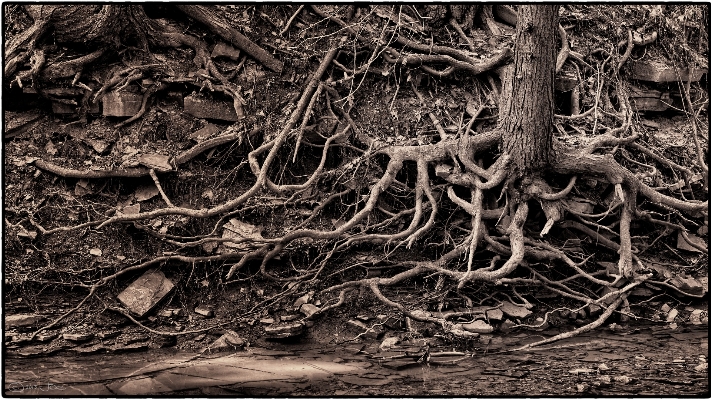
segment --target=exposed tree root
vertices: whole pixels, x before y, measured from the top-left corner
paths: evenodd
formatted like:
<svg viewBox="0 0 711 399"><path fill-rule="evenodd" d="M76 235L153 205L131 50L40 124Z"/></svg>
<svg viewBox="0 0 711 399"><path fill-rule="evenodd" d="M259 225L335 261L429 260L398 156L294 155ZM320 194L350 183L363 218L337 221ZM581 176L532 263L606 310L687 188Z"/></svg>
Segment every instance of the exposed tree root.
<svg viewBox="0 0 711 399"><path fill-rule="evenodd" d="M333 39L302 92L295 108L274 133L259 126L248 133L235 125L219 135L173 157L170 164L176 169L206 150L235 141L240 146L246 137L264 130L264 138L245 156L254 182L222 203L202 209L174 206L162 187L157 170L147 167L102 171L69 169L40 159L33 161L36 168L67 178L89 179L151 176L167 206L136 214L120 214L71 226L44 227L32 216L28 219L44 235L67 233L89 228L99 230L115 223L132 223L180 251L210 243L250 243L250 249L207 256L176 255L157 257L82 286L90 292L75 308L32 335L52 327L80 307L105 283L127 273L167 263L231 262L224 278L231 280L251 262L260 262L260 274L271 281L286 282L327 279L340 271L322 277L338 256L359 245L382 247L387 256L426 241L438 250L425 255L387 259L394 271L386 276L349 279L327 287L319 293L327 304L310 318L343 305L356 288L367 289L381 302L413 320L438 324L446 333L465 338L475 337L450 319L477 313L473 311L431 312L390 299L387 288L428 275L439 275L471 307L468 289L509 284L520 302L528 303L514 288L523 285L537 285L586 306L614 301L597 320L576 330L516 349L523 350L587 332L602 325L625 300L628 291L643 282L673 288L667 281L654 281L640 250L633 243L634 221L645 221L681 231L682 237L695 247L683 225L651 217L650 212L660 209L691 215L708 214L708 201L682 200L649 185L662 166L682 173L687 182L700 167L707 183L708 173L694 123L697 163L693 168L680 165L640 144L624 82L612 85L637 42L630 30L625 53L610 72L611 55L592 67L570 51L565 30L555 22L563 43L555 67L559 71L566 62L594 68L598 73L593 107L577 115L558 117L558 121L590 134L579 137L581 144L567 144L561 139L536 138L547 143L512 142L510 135L524 128L510 120L479 134L470 128L484 108L484 101L466 127L462 116L455 136L448 134L433 109L426 111L437 134L432 144L399 145L361 127L350 113L354 109L352 93L342 99L332 78L325 78L332 65L354 75L365 73L379 56L391 67L415 67L440 78L457 72L481 75L507 62L512 52L506 47L487 61L475 61L467 51L452 47L419 43L386 22L380 35L368 28L355 29L353 25L312 6L316 14L337 25L363 46L370 59L358 67L354 58L352 69L336 60L347 39ZM218 232L228 218L258 202L261 195L277 196L279 207L292 204L311 189L330 185L332 189L311 214L294 223L277 226L272 236L261 239L220 237ZM144 24L143 33L152 44L169 47L188 46L195 51L196 64L207 71L205 85L232 97L238 115L242 105L240 90L218 71L208 55L206 43L157 21ZM181 10L277 72L283 70L280 62L200 6L178 6ZM591 257L568 250L549 238L560 227L616 254L617 271L596 270ZM170 215L218 219L209 233L193 237L158 233L139 223ZM576 211L569 203L585 177L610 185L612 201L596 214ZM273 269L271 260L296 250L305 242L322 244L325 249L307 268L284 271ZM321 154L303 177L282 180L274 170L302 157L304 142ZM335 125L319 144L309 143L304 134L312 114L326 108ZM93 96L96 101L108 91L140 78L150 64L118 70ZM20 47L31 46L44 28L38 24L31 32L11 44L12 56L5 73L29 57ZM349 205L332 229L317 222L328 207ZM499 109L515 112L521 104L509 96L516 86L507 80L500 97ZM334 148L355 149L359 156L333 167ZM162 87L159 83L145 92L140 112L120 124L125 126L144 115L150 97ZM579 286L583 283L614 290L604 296ZM549 120L542 121L547 134L553 135L553 101ZM624 152L627 148L650 157L640 162ZM413 81L413 91L424 109L427 102ZM528 145L543 148L541 157L526 153ZM449 224L442 216L447 211L462 221ZM455 18L449 23L471 45ZM695 113L687 87L684 95L691 114ZM122 309L112 308L151 332ZM87 60L67 68L78 73ZM615 89L617 108L611 106L610 93ZM535 173L524 173L532 163ZM292 293L292 287L277 297ZM44 64L38 54L35 63ZM551 273L552 267L564 274Z"/></svg>

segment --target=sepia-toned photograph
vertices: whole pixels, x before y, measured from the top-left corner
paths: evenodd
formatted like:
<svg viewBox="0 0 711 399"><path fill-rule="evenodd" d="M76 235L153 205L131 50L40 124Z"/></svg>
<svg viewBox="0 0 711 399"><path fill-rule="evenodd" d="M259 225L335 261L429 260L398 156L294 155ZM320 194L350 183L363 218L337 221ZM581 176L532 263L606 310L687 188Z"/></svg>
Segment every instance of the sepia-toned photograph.
<svg viewBox="0 0 711 399"><path fill-rule="evenodd" d="M3 46L2 235L3 397L632 397L708 397L708 293L709 3L277 3L69 2L2 3Z"/></svg>

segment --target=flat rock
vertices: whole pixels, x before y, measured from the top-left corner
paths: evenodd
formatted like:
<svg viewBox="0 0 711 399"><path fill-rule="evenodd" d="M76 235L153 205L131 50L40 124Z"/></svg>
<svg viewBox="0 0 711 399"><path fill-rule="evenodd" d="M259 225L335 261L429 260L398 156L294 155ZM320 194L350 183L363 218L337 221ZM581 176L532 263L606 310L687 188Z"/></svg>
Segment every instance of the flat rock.
<svg viewBox="0 0 711 399"><path fill-rule="evenodd" d="M593 317L599 315L603 313L603 311L602 307L596 304L590 304L588 307L590 316Z"/></svg>
<svg viewBox="0 0 711 399"><path fill-rule="evenodd" d="M702 295L704 292L704 288L702 284L697 279L691 278L675 277L669 282L674 286L683 292L694 295Z"/></svg>
<svg viewBox="0 0 711 399"><path fill-rule="evenodd" d="M691 324L698 325L703 324L702 319L702 317L703 311L699 309L694 309L691 313L689 317L689 321Z"/></svg>
<svg viewBox="0 0 711 399"><path fill-rule="evenodd" d="M261 324L265 324L268 325L275 323L275 319L270 317L268 318L263 318L259 320Z"/></svg>
<svg viewBox="0 0 711 399"><path fill-rule="evenodd" d="M169 163L170 157L166 155L154 153L145 153L147 154L142 154L137 157L137 161L142 165L155 170L160 171L169 171L173 169L171 164Z"/></svg>
<svg viewBox="0 0 711 399"><path fill-rule="evenodd" d="M503 332L507 332L511 331L516 324L512 321L507 319L499 326L499 330Z"/></svg>
<svg viewBox="0 0 711 399"><path fill-rule="evenodd" d="M524 318L532 314L531 311L522 306L515 305L507 301L503 301L502 305L500 308L507 316L511 317L520 318Z"/></svg>
<svg viewBox="0 0 711 399"><path fill-rule="evenodd" d="M214 312L209 305L199 305L194 309L195 313L205 317L212 317L214 316Z"/></svg>
<svg viewBox="0 0 711 399"><path fill-rule="evenodd" d="M38 334L35 338L36 341L41 342L46 342L51 341L58 337L60 333L56 332L52 332L54 333L48 333Z"/></svg>
<svg viewBox="0 0 711 399"><path fill-rule="evenodd" d="M315 292L311 291L306 294L300 297L294 302L293 306L295 309L299 309L302 305L308 303L311 299Z"/></svg>
<svg viewBox="0 0 711 399"><path fill-rule="evenodd" d="M22 327L31 326L45 319L45 317L41 315L33 314L20 314L16 315L5 315L5 328Z"/></svg>
<svg viewBox="0 0 711 399"><path fill-rule="evenodd" d="M121 333L120 331L116 330L112 331L101 332L97 334L97 337L101 339L109 339L118 337Z"/></svg>
<svg viewBox="0 0 711 399"><path fill-rule="evenodd" d="M662 62L656 61L637 61L632 63L632 79L656 82L658 83L665 82L677 82L678 80L696 82L700 80L703 74L707 72L707 68L702 68L682 69L678 70Z"/></svg>
<svg viewBox="0 0 711 399"><path fill-rule="evenodd" d="M681 230L679 230L677 236L677 248L686 251L700 253L704 253L701 250L691 245L683 236ZM703 239L691 233L687 233L689 240L694 244L702 248L707 248L707 246Z"/></svg>
<svg viewBox="0 0 711 399"><path fill-rule="evenodd" d="M494 328L483 320L475 320L474 322L462 325L462 327L465 331L482 334L487 334L493 332Z"/></svg>
<svg viewBox="0 0 711 399"><path fill-rule="evenodd" d="M219 352L237 349L242 347L245 345L245 341L235 332L231 330L227 330L225 334L224 334L212 343L208 348L209 351L215 351Z"/></svg>
<svg viewBox="0 0 711 399"><path fill-rule="evenodd" d="M159 270L154 269L147 271L137 279L118 295L117 299L133 313L139 317L143 316L156 306L174 287L173 283Z"/></svg>
<svg viewBox="0 0 711 399"><path fill-rule="evenodd" d="M381 351L384 351L390 349L394 346L398 344L400 342L400 338L396 337L389 337L384 339L381 343L379 347Z"/></svg>
<svg viewBox="0 0 711 399"><path fill-rule="evenodd" d="M216 58L221 57L225 57L231 59L235 61L239 61L240 55L240 50L233 47L223 42L218 42L215 46L211 54L211 57Z"/></svg>
<svg viewBox="0 0 711 399"><path fill-rule="evenodd" d="M109 92L102 98L103 110L103 116L124 117L128 117L136 115L141 107L143 96L139 94L127 92Z"/></svg>
<svg viewBox="0 0 711 399"><path fill-rule="evenodd" d="M206 126L198 130L190 135L189 138L199 143L214 135L218 134L222 129L217 126L213 124L209 123Z"/></svg>
<svg viewBox="0 0 711 399"><path fill-rule="evenodd" d="M494 310L490 310L486 311L487 319L492 320L499 321L503 319L504 314L502 313L504 312L499 309L492 309Z"/></svg>
<svg viewBox="0 0 711 399"><path fill-rule="evenodd" d="M320 311L320 308L312 304L304 304L299 308L300 312L309 317L316 313L316 312Z"/></svg>
<svg viewBox="0 0 711 399"><path fill-rule="evenodd" d="M68 341L77 342L83 342L91 340L94 336L92 333L63 333L63 338Z"/></svg>
<svg viewBox="0 0 711 399"><path fill-rule="evenodd" d="M667 315L666 320L669 324L670 323L674 322L678 313L677 309L671 309Z"/></svg>
<svg viewBox="0 0 711 399"><path fill-rule="evenodd" d="M189 114L197 118L220 120L234 122L238 121L240 119L236 112L234 107L231 102L215 100L201 96L195 95L190 95L184 98L184 111Z"/></svg>
<svg viewBox="0 0 711 399"><path fill-rule="evenodd" d="M300 322L295 322L297 323L282 324L265 327L265 331L266 335L270 338L279 339L288 338L300 335L306 330L305 324Z"/></svg>
<svg viewBox="0 0 711 399"><path fill-rule="evenodd" d="M358 320L350 320L346 323L357 328L363 331L367 330L368 328L364 323Z"/></svg>

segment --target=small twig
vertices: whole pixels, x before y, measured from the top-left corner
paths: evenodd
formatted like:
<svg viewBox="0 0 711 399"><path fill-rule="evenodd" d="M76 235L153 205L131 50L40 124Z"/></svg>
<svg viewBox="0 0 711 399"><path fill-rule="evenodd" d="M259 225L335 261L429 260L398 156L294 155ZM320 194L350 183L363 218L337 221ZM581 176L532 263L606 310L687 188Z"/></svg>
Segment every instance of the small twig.
<svg viewBox="0 0 711 399"><path fill-rule="evenodd" d="M305 6L305 5L302 4L294 13L287 22L285 26L280 32L279 34L282 35L289 29L292 23Z"/></svg>
<svg viewBox="0 0 711 399"><path fill-rule="evenodd" d="M174 207L174 206L169 199L163 190L156 174L154 169L152 168L150 169L149 170L149 174L153 180L157 188L163 199L170 208Z"/></svg>

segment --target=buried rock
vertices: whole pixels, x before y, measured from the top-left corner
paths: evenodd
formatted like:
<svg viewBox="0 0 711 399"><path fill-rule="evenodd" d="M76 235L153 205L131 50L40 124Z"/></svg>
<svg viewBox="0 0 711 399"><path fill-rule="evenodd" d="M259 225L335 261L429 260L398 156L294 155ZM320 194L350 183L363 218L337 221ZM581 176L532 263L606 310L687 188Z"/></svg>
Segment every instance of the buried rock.
<svg viewBox="0 0 711 399"><path fill-rule="evenodd" d="M518 318L522 319L532 314L530 310L523 306L519 306L507 301L503 301L501 308L500 306L501 311L510 317Z"/></svg>
<svg viewBox="0 0 711 399"><path fill-rule="evenodd" d="M294 337L301 335L306 329L306 325L300 321L293 323L272 325L265 327L265 331L267 338L274 339L282 339Z"/></svg>
<svg viewBox="0 0 711 399"><path fill-rule="evenodd" d="M244 347L246 343L235 331L227 330L223 335L208 346L207 350L213 352L221 352L225 351L234 350Z"/></svg>

